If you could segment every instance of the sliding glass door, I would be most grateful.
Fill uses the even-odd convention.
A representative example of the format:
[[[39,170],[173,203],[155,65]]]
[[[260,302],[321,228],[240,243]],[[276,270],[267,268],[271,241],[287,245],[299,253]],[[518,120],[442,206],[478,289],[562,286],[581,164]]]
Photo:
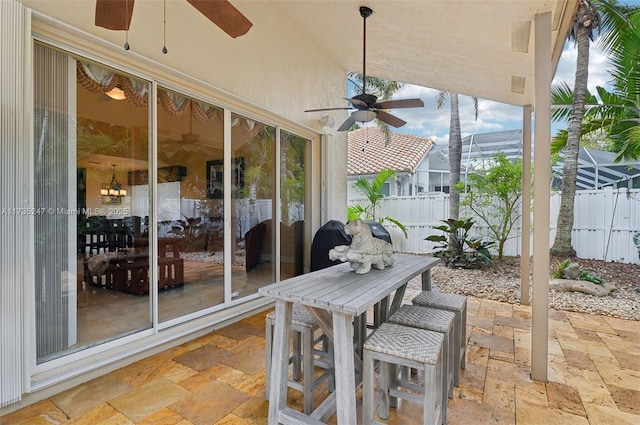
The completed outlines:
[[[37,364],[107,343],[151,335],[154,322],[160,331],[237,303],[244,298],[258,297],[258,288],[305,272],[309,249],[310,140],[255,119],[223,109],[187,93],[36,43],[34,49],[34,129],[33,150],[34,224],[34,291]],[[225,113],[231,127],[225,133]]]

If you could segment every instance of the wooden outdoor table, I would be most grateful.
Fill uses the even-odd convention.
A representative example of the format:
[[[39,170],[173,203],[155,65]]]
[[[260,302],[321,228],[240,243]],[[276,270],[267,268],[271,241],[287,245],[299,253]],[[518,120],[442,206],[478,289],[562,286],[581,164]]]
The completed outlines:
[[[394,298],[384,315],[392,314],[400,307],[408,281],[421,274],[423,288],[430,287],[430,269],[439,262],[438,258],[394,253],[394,265],[383,270],[372,269],[369,273],[361,275],[354,273],[347,262],[342,264],[295,277],[259,289],[260,294],[275,299],[275,323],[272,356],[271,382],[269,390],[269,424],[322,424],[336,411],[338,425],[356,425],[356,373],[360,374],[362,362],[354,348],[353,319],[363,314],[371,307],[386,299],[395,291]],[[335,380],[335,391],[308,416],[287,407],[286,403],[289,356],[289,337],[291,329],[291,315],[294,302],[305,305],[334,344]]]

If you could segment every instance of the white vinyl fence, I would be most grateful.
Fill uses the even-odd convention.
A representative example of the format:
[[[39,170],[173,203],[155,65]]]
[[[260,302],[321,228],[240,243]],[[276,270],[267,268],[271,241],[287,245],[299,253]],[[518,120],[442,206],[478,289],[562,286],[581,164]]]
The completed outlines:
[[[640,189],[618,189],[606,188],[599,190],[589,190],[577,191],[575,200],[572,244],[580,258],[640,264],[638,251],[632,237],[640,231]],[[423,239],[432,234],[444,234],[434,228],[449,216],[448,194],[440,193],[430,193],[424,196],[406,197],[389,197],[384,199],[376,216],[381,217],[389,216],[397,219],[407,227],[409,235],[406,239],[401,230],[387,222],[383,224],[391,235],[395,250],[400,252],[415,253],[432,253],[434,244]],[[512,236],[505,245],[504,255],[521,255],[521,227],[519,222],[517,228],[512,231]],[[560,194],[553,194],[551,200],[550,244],[555,238],[557,216],[560,203]],[[476,217],[476,235],[491,240],[484,232],[481,221]],[[367,199],[350,199],[349,205],[355,204],[368,205]]]

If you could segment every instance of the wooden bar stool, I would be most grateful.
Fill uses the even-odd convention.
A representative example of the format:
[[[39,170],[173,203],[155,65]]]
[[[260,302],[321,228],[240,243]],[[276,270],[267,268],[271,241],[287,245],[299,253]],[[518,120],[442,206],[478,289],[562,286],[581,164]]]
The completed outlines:
[[[466,329],[467,307],[467,297],[459,295],[431,291],[423,291],[411,300],[413,305],[434,308],[453,312],[456,316],[454,333],[457,340],[455,347],[455,358],[459,359],[459,368],[454,366],[454,385],[458,387],[460,379],[460,368],[465,368],[466,362]]]
[[[288,380],[288,387],[303,392],[303,409],[305,414],[310,414],[313,410],[313,404],[314,392],[324,380],[328,380],[328,391],[334,391],[334,381],[333,351],[327,337],[323,334],[315,337],[316,332],[320,327],[305,307],[299,304],[294,304],[292,315],[292,331],[293,341],[292,354],[289,361],[293,366],[292,378]],[[270,374],[272,357],[273,329],[275,322],[275,313],[271,312],[266,317],[266,339],[265,345],[266,357],[266,388],[265,399],[269,400]],[[326,370],[315,379],[314,377],[316,366]],[[314,348],[321,343],[321,349]]]
[[[363,407],[363,424],[368,425],[380,422],[374,421],[374,414],[379,405],[379,418],[388,419],[391,398],[400,398],[423,404],[423,424],[428,425],[439,425],[443,423],[443,405],[447,400],[442,398],[446,391],[446,385],[443,380],[443,351],[444,337],[442,333],[388,323],[384,323],[374,331],[364,344]],[[417,369],[424,372],[424,382],[421,386],[398,378],[398,366]],[[380,363],[380,385],[379,396],[374,398],[374,363],[377,359]]]
[[[389,317],[388,321],[395,324],[433,331],[442,333],[444,337],[443,346],[443,354],[444,360],[443,365],[445,376],[443,388],[443,422],[446,423],[447,406],[446,399],[453,397],[453,389],[454,363],[457,368],[457,362],[454,357],[455,353],[455,341],[454,331],[455,313],[449,311],[411,305],[402,305],[400,309]]]

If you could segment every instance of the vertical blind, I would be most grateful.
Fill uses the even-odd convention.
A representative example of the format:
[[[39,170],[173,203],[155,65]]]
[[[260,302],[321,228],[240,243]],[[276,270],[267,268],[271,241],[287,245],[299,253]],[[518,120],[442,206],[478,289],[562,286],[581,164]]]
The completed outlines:
[[[0,22],[4,23],[0,28],[0,52],[2,52],[2,72],[0,72],[0,94],[3,104],[0,110],[0,181],[2,185],[0,192],[0,236],[0,324],[0,407],[19,401],[23,392],[23,320],[23,298],[24,278],[21,272],[21,262],[25,254],[25,246],[29,243],[23,240],[25,233],[19,230],[25,229],[25,217],[19,214],[21,207],[25,207],[21,200],[27,198],[19,170],[26,168],[19,165],[28,161],[26,154],[25,136],[21,111],[24,109],[24,79],[23,65],[25,54],[25,10],[19,3],[12,1],[0,1]]]
[[[69,123],[69,58],[64,53],[36,44],[34,48],[34,206],[45,213],[34,215],[34,243],[36,335],[36,347],[38,363],[47,356],[63,350],[74,343],[73,339],[74,330],[70,330],[70,324],[75,323],[73,302],[75,293],[73,272],[75,268],[69,255],[72,233],[69,223],[69,215],[62,212],[73,208],[69,194],[70,168],[75,170],[75,164],[70,164],[70,141],[74,140],[75,134]]]

